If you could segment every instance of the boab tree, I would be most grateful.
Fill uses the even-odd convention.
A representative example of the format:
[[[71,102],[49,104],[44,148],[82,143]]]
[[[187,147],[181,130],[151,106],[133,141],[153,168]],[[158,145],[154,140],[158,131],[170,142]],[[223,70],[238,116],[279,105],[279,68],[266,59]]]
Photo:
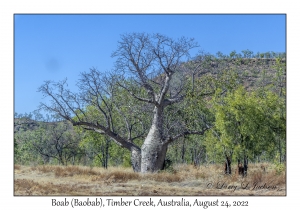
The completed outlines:
[[[66,81],[56,83],[46,82],[38,89],[45,95],[52,99],[50,104],[41,103],[41,107],[49,111],[57,113],[63,118],[69,121],[75,126],[80,126],[108,136],[117,144],[131,151],[131,161],[134,171],[144,173],[157,171],[162,169],[167,150],[168,144],[184,136],[194,134],[202,135],[209,127],[205,122],[201,129],[193,130],[187,126],[177,113],[182,109],[181,103],[185,96],[185,92],[187,76],[182,70],[182,61],[189,56],[189,51],[197,46],[193,39],[181,38],[177,40],[158,34],[133,33],[122,36],[117,49],[111,56],[117,57],[114,71],[105,75],[93,68],[89,73],[82,73],[78,85],[80,89],[80,93],[74,93],[66,89]],[[134,140],[144,138],[142,146],[138,146]]]

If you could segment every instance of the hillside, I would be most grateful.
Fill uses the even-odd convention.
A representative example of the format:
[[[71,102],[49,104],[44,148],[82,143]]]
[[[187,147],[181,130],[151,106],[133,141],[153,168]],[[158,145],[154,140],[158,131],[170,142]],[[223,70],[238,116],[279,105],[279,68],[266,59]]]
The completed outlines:
[[[282,82],[285,83],[286,77],[286,59],[281,59],[276,62],[276,58],[241,58],[233,59],[229,58],[227,59],[212,59],[202,60],[199,69],[201,70],[197,71],[196,77],[200,78],[204,75],[208,75],[209,74],[217,76],[224,70],[233,70],[237,72],[239,76],[238,80],[242,84],[247,88],[252,87],[252,88],[259,87],[263,84],[264,85],[268,85],[274,83],[274,79],[275,79],[280,67],[283,75]]]
[[[21,131],[34,130],[38,128],[39,126],[38,122],[35,121],[31,119],[27,118],[15,118],[14,121],[14,133]]]

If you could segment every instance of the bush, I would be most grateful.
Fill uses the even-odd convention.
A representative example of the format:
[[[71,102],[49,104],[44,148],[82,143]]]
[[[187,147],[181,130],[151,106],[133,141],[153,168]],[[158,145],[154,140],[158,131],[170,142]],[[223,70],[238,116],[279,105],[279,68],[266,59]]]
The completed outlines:
[[[285,165],[281,163],[275,163],[275,170],[277,175],[278,175],[282,174],[285,170]]]

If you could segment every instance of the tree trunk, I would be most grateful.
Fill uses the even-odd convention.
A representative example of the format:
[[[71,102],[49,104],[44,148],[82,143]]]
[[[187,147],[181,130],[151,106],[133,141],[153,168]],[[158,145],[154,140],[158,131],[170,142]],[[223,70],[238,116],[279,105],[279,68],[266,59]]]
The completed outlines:
[[[185,147],[185,138],[183,138],[183,141],[181,153],[181,163],[184,163],[185,162],[184,157],[185,159],[185,152],[186,148]]]
[[[141,149],[141,172],[144,173],[151,172],[155,172],[160,170],[163,168],[163,164],[166,156],[167,148],[167,144],[163,142],[162,137],[163,112],[163,108],[161,107],[155,107],[154,112],[154,117],[152,123],[152,125],[148,134]]]
[[[231,158],[230,157],[226,155],[225,158],[225,164],[224,162],[225,166],[225,169],[224,170],[225,174],[231,174]]]
[[[141,172],[144,173],[151,172],[155,172],[161,170],[163,167],[164,162],[166,155],[167,149],[167,145],[159,142],[154,140],[156,139],[152,138],[152,141],[143,144],[142,148],[141,168]]]
[[[109,151],[108,153],[109,147],[109,141],[107,138],[105,142],[106,143],[105,146],[105,169],[107,169],[108,165],[108,159]]]
[[[245,154],[244,156],[244,176],[247,176],[248,164],[248,158]]]
[[[281,144],[280,140],[281,142],[280,138],[278,138],[279,144],[279,162],[281,165],[282,154]]]

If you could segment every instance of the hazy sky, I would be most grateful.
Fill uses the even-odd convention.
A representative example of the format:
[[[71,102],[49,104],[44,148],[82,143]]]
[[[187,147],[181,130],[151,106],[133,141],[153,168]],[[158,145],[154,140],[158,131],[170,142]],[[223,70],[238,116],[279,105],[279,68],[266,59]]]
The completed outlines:
[[[68,77],[69,87],[73,88],[81,72],[87,71],[92,67],[105,71],[112,69],[115,60],[111,58],[111,53],[115,50],[121,34],[135,32],[160,33],[176,39],[182,36],[195,38],[204,51],[214,54],[219,51],[227,55],[234,50],[238,52],[248,49],[254,52],[265,52],[269,51],[280,52],[286,52],[286,15],[280,15],[14,15],[14,79],[15,113],[28,113],[35,110],[43,99],[42,94],[37,91],[44,81],[49,80],[58,81]]]

